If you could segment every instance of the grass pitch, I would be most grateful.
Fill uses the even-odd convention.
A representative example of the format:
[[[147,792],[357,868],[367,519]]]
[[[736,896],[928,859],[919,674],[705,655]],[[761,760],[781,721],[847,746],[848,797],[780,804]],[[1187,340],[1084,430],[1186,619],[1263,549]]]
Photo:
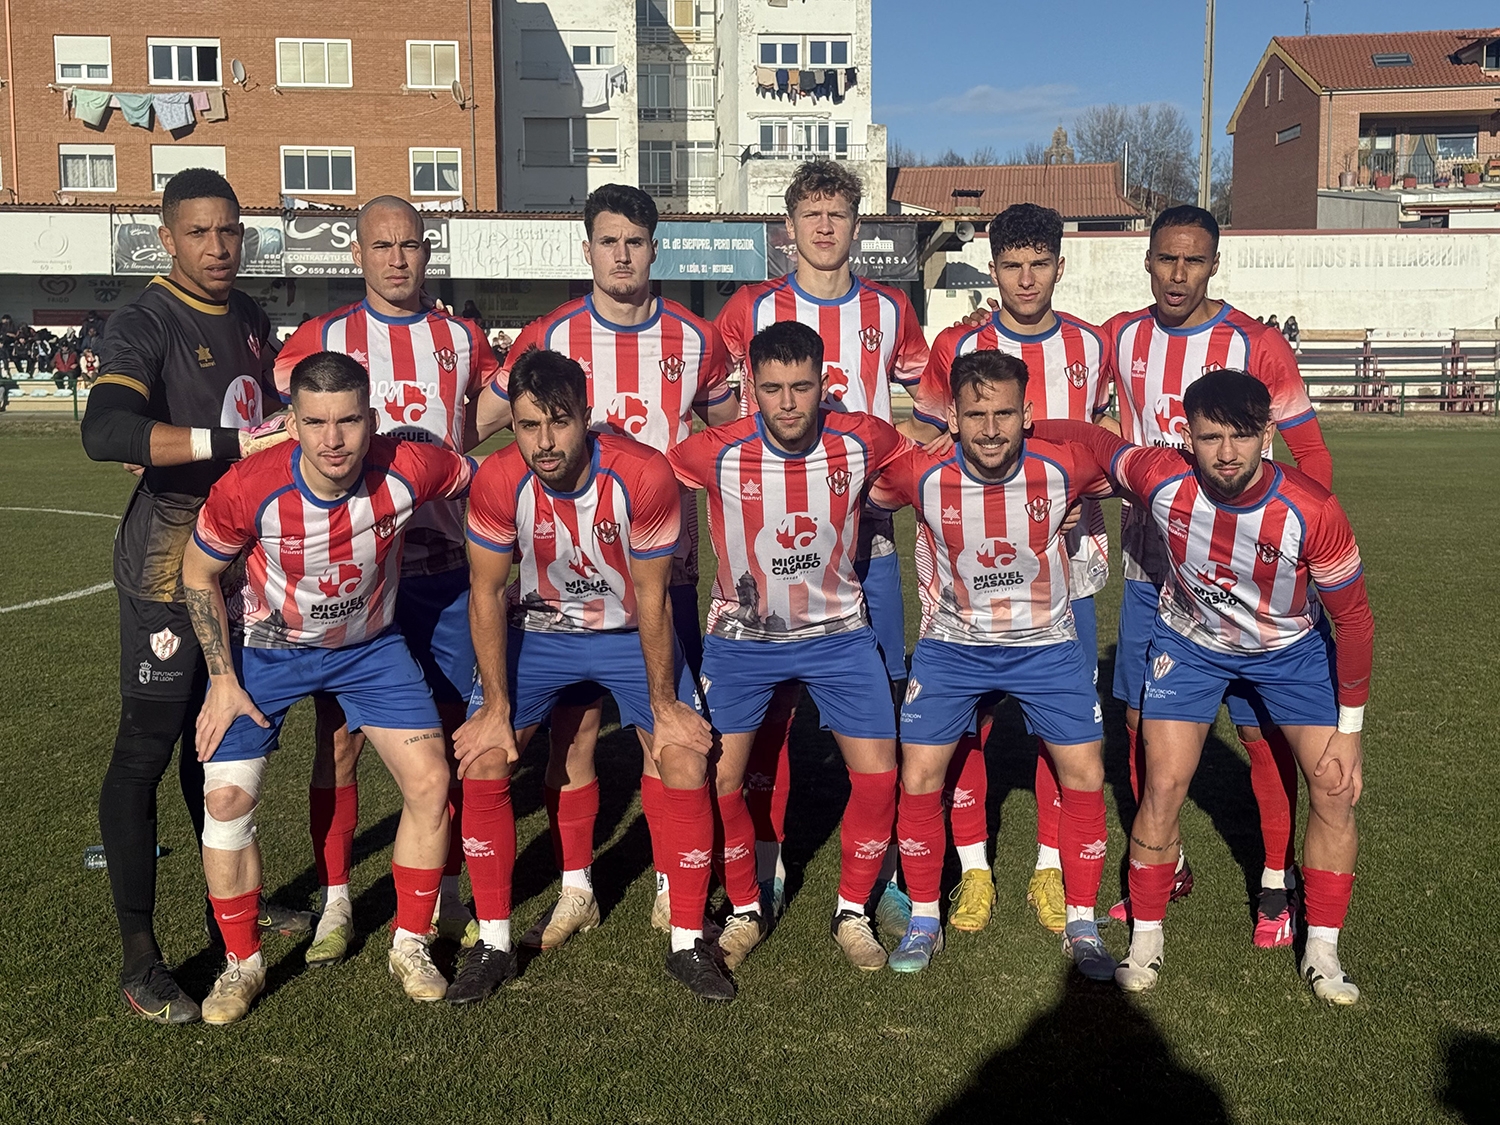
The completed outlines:
[[[948,950],[922,975],[857,974],[843,962],[826,931],[838,874],[837,819],[847,787],[834,747],[804,705],[795,751],[788,851],[792,895],[785,921],[739,972],[740,999],[725,1008],[699,1005],[663,973],[664,939],[649,929],[650,852],[634,789],[639,757],[633,737],[612,733],[601,750],[601,809],[595,878],[606,920],[600,929],[527,964],[518,981],[472,1011],[410,1004],[386,973],[384,929],[395,908],[388,867],[399,799],[374,754],[365,758],[353,888],[359,941],[348,964],[328,972],[305,971],[301,943],[269,941],[270,990],[242,1026],[159,1028],[124,1014],[115,983],[117,940],[105,874],[82,869],[82,849],[98,840],[95,805],[117,718],[117,638],[113,594],[104,592],[0,616],[0,1121],[121,1122],[423,1121],[444,1122],[1079,1121],[1151,1113],[1178,1121],[1321,1122],[1495,1121],[1500,1050],[1500,1000],[1485,927],[1496,889],[1497,741],[1500,429],[1480,422],[1441,426],[1329,420],[1339,491],[1361,541],[1377,623],[1375,686],[1367,724],[1361,870],[1342,953],[1364,994],[1355,1010],[1326,1009],[1296,978],[1292,954],[1251,948],[1248,890],[1262,863],[1247,766],[1225,719],[1215,731],[1183,817],[1198,889],[1170,912],[1167,963],[1158,992],[1138,1000],[1079,979],[1023,902],[1033,851],[1032,757],[1013,710],[1005,709],[989,750],[999,900],[994,922],[977,936],[950,932]],[[117,467],[87,463],[70,424],[0,419],[0,609],[108,581],[113,520],[13,508],[119,513],[132,481]],[[261,818],[269,895],[301,907],[315,889],[305,822],[312,721],[305,703],[294,712],[270,770]],[[161,786],[160,941],[200,997],[218,968],[202,954],[201,874],[183,804],[171,777]],[[519,934],[556,891],[535,751],[514,785],[519,835],[515,920]],[[1124,854],[1119,812],[1129,810],[1120,709],[1107,705],[1111,856]],[[1100,602],[1101,682],[1108,691],[1118,579]],[[1100,906],[1118,892],[1118,863],[1110,863]],[[1121,954],[1127,935],[1115,925],[1105,938]]]

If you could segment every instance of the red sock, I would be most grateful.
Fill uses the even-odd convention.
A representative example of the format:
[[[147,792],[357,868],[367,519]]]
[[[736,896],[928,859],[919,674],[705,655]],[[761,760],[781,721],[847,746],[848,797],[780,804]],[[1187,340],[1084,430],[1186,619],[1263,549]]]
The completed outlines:
[[[1289,745],[1279,728],[1270,728],[1265,739],[1243,743],[1250,761],[1250,780],[1257,804],[1265,854],[1264,864],[1267,868],[1285,870],[1294,862],[1293,831],[1297,793],[1297,767]]]
[[[516,853],[516,832],[508,778],[495,779],[465,779],[463,783],[464,830],[466,838],[464,853],[468,864],[476,917],[485,921],[505,920],[510,917],[513,872]]]
[[[333,788],[309,787],[310,828],[316,870],[320,887],[349,884],[352,868],[352,845],[358,819],[358,785]]]
[[[664,836],[668,837],[663,852],[670,856],[672,865],[660,869],[668,873],[671,890],[671,925],[676,928],[696,930],[702,929],[708,891],[714,836],[713,804],[709,784],[696,789],[675,789],[661,786]]]
[[[677,858],[672,849],[667,820],[667,802],[664,785],[660,778],[643,773],[641,780],[641,797],[642,811],[646,820],[652,849],[653,867],[658,874],[672,878],[677,866]]]
[[[1084,791],[1062,788],[1060,797],[1059,840],[1066,905],[1091,908],[1095,906],[1105,863],[1107,835],[1105,806],[1102,791]]]
[[[443,867],[425,868],[406,867],[393,862],[392,871],[397,901],[395,927],[420,935],[427,933],[432,926],[435,898],[440,887]]]
[[[890,841],[895,818],[897,771],[893,769],[882,773],[849,773],[851,790],[841,824],[841,876],[839,896],[850,902],[865,903],[871,895]]]
[[[1342,929],[1351,899],[1355,877],[1353,873],[1340,873],[1309,868],[1302,870],[1306,925]]]
[[[599,808],[599,788],[597,778],[579,789],[555,789],[549,786],[545,788],[545,797],[556,865],[559,871],[581,870],[591,865],[593,856],[593,836]]]
[[[1037,824],[1036,840],[1039,845],[1060,849],[1060,822],[1062,814],[1062,792],[1054,763],[1042,740],[1037,738],[1038,753],[1035,770],[1035,789]]]
[[[464,855],[462,824],[464,793],[464,783],[449,784],[448,809],[450,819],[449,846],[443,872],[445,876],[457,876],[461,873]]]
[[[714,847],[715,854],[722,864],[722,876],[726,894],[731,904],[737,908],[759,902],[754,826],[741,789],[718,797]]]
[[[242,895],[225,898],[209,896],[219,928],[225,944],[226,952],[241,960],[248,958],[259,952],[261,948],[259,925],[259,901],[262,888],[258,887]]]
[[[1140,745],[1139,730],[1126,724],[1126,731],[1128,750],[1129,778],[1135,805],[1139,807],[1142,797],[1142,785],[1145,769],[1144,753]]]
[[[941,791],[917,795],[907,792],[903,786],[900,793],[897,817],[897,835],[900,840],[901,866],[909,895],[913,902],[929,903],[939,901],[941,877],[947,842],[943,820]]]
[[[984,737],[989,731],[983,728],[980,735],[965,734],[960,739],[950,764],[943,795],[948,798],[953,842],[959,846],[988,842],[989,836],[987,821],[987,770],[983,750]]]
[[[757,732],[747,763],[744,788],[746,805],[753,822],[757,841],[778,843],[784,840],[789,787],[789,745],[795,713],[793,709],[787,713],[783,722],[777,722],[770,714]]]
[[[1128,886],[1132,914],[1137,921],[1163,921],[1176,871],[1176,858],[1171,861],[1160,864],[1144,864],[1132,859],[1129,865]]]

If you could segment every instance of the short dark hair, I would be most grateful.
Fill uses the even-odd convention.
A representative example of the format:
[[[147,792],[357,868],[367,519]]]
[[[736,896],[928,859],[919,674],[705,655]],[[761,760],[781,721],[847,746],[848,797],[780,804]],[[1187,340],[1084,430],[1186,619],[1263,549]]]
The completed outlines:
[[[828,160],[815,160],[804,163],[798,168],[785,192],[785,201],[788,215],[794,215],[797,205],[804,200],[826,196],[843,196],[857,216],[862,196],[862,185],[857,176],[841,163]]]
[[[290,375],[289,392],[294,399],[299,392],[323,393],[360,392],[363,399],[368,402],[370,391],[369,372],[358,362],[346,354],[330,351],[322,351],[308,355],[295,365]]]
[[[950,370],[950,392],[956,409],[962,389],[989,383],[1016,382],[1024,396],[1029,377],[1028,369],[1020,358],[1005,352],[990,350],[982,350],[967,353],[955,359]]]
[[[1059,211],[1032,203],[1017,203],[1002,211],[989,225],[989,239],[993,259],[998,259],[1004,250],[1038,248],[1044,249],[1055,257],[1060,255],[1063,232],[1063,221]]]
[[[1271,419],[1271,395],[1266,385],[1246,372],[1232,369],[1220,369],[1203,375],[1188,386],[1182,397],[1184,414],[1189,420],[1198,417],[1230,427],[1236,434],[1247,435],[1263,432]]]
[[[180,204],[190,200],[206,198],[224,199],[232,203],[238,213],[240,203],[232,187],[224,176],[216,171],[204,168],[189,168],[178,172],[169,179],[162,192],[161,213],[163,225],[170,228],[175,220]]]
[[[815,372],[821,377],[824,357],[824,344],[817,332],[809,326],[798,321],[776,321],[754,334],[749,345],[749,357],[752,374],[757,373],[767,362],[778,362],[789,366],[810,360]]]
[[[529,395],[553,418],[567,416],[583,420],[588,410],[588,394],[587,377],[578,362],[558,352],[531,346],[523,353],[512,368],[507,389],[513,403],[523,395]]]
[[[633,223],[647,229],[653,237],[658,223],[658,210],[652,197],[640,188],[632,186],[612,183],[603,185],[588,194],[584,206],[583,219],[587,235],[591,239],[596,218],[603,212],[619,214]]]
[[[1178,227],[1198,227],[1208,232],[1216,251],[1219,243],[1220,231],[1218,222],[1210,212],[1197,206],[1185,204],[1168,208],[1160,213],[1152,225],[1150,234],[1153,240],[1158,232],[1164,229]]]

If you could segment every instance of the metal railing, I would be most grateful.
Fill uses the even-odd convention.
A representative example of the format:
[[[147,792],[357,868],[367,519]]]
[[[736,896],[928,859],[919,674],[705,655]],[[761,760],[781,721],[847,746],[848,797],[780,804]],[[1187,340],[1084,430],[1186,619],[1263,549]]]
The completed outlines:
[[[715,121],[715,113],[713,109],[686,108],[680,107],[640,106],[638,110],[638,120],[643,121],[674,122],[701,121]]]
[[[636,36],[638,44],[652,45],[695,44],[708,44],[714,41],[713,27],[703,28],[681,28],[658,26],[638,26]]]
[[[768,145],[750,145],[744,154],[749,158],[804,160],[819,158],[839,160],[866,160],[867,144],[853,144],[823,148],[805,144]]]

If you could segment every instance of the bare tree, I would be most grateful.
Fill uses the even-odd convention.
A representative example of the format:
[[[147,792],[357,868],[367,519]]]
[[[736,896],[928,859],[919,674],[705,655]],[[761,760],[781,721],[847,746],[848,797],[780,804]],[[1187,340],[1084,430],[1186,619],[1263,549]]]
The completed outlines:
[[[1091,107],[1079,114],[1074,123],[1073,142],[1080,160],[1090,162],[1120,161],[1129,142],[1129,173],[1128,196],[1152,216],[1171,205],[1192,198],[1195,192],[1193,133],[1182,113],[1172,105],[1147,103],[1128,107],[1115,104]]]
[[[1216,151],[1213,158],[1210,197],[1210,209],[1219,223],[1225,227],[1232,224],[1232,147],[1222,147]]]
[[[920,166],[927,163],[922,155],[895,138],[891,138],[888,144],[887,162],[889,167],[903,167]]]
[[[1012,149],[1007,155],[1004,163],[1010,165],[1034,165],[1046,163],[1047,145],[1033,140],[1020,149]]]
[[[970,163],[976,166],[993,165],[997,163],[996,149],[990,145],[976,147],[970,159]]]

